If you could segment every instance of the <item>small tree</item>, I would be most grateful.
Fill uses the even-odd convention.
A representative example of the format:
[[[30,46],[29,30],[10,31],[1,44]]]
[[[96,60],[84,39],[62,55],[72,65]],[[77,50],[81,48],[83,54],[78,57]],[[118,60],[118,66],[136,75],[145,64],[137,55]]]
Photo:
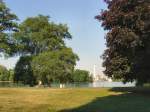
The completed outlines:
[[[1,65],[0,66],[0,81],[9,81],[9,73],[7,69],[5,69],[7,68]]]
[[[72,75],[73,82],[92,82],[92,77],[89,72],[89,71],[77,69],[75,70],[74,71]]]
[[[10,69],[8,70],[9,76],[9,81],[14,81],[14,69]]]

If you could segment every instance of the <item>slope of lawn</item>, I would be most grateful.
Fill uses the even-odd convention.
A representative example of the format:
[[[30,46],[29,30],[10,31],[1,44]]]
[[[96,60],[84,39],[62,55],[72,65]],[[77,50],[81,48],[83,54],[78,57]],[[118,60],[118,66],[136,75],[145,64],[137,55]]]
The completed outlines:
[[[144,91],[149,89],[145,89],[139,90],[135,88],[93,88],[67,89],[53,89],[45,88],[47,89],[25,88],[0,88],[0,112],[150,112],[150,91]]]

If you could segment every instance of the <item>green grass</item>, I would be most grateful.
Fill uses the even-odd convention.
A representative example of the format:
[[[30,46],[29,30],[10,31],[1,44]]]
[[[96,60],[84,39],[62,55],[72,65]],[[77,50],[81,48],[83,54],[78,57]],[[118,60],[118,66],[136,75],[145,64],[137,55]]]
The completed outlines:
[[[47,89],[25,88],[0,88],[0,112],[150,112],[150,92],[144,90],[150,90],[148,89],[126,88],[99,88],[91,89],[93,88],[73,89],[51,89],[47,88]]]

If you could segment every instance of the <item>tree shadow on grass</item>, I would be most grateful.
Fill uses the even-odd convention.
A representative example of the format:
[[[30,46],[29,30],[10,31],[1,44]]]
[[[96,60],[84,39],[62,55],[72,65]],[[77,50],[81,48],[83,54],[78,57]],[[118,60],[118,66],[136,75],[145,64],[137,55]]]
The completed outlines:
[[[149,90],[147,93],[147,91],[145,92],[146,89],[126,88],[113,88],[109,90],[112,91],[119,92],[123,92],[123,94],[113,95],[108,96],[104,97],[98,97],[89,103],[73,109],[64,110],[58,111],[61,112],[150,112],[150,94],[150,89],[147,90]],[[146,96],[145,94],[146,93]]]

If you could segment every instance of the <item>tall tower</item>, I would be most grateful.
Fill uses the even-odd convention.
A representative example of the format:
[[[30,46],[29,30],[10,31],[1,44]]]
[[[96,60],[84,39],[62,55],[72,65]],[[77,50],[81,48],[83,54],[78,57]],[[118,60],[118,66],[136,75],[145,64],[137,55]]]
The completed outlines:
[[[93,80],[95,81],[99,80],[98,79],[96,71],[96,65],[94,65],[93,68]]]

